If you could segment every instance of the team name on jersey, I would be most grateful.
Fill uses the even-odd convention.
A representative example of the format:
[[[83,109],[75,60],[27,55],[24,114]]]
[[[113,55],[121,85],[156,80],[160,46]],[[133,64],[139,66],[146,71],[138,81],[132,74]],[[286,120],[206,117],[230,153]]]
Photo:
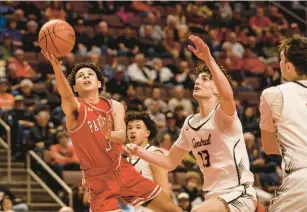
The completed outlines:
[[[96,120],[91,120],[87,121],[88,126],[91,132],[98,131],[102,128],[106,121],[106,118],[104,117],[99,116]]]
[[[211,144],[211,135],[210,133],[207,139],[200,139],[200,141],[196,141],[196,140],[194,137],[192,140],[194,150],[195,149],[199,147],[206,146]]]

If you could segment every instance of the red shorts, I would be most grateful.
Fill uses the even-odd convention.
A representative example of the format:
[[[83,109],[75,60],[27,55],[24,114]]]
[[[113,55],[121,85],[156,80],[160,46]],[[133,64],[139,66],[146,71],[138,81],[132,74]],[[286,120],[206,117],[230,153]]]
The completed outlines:
[[[92,212],[119,211],[121,211],[118,205],[117,197],[122,197],[129,203],[135,206],[139,206],[148,201],[153,199],[159,195],[162,190],[162,188],[154,182],[144,177],[126,160],[122,158],[120,164],[118,168],[107,173],[101,173],[97,172],[97,169],[89,175],[87,171],[85,171],[84,186],[88,188],[89,194],[90,207]]]

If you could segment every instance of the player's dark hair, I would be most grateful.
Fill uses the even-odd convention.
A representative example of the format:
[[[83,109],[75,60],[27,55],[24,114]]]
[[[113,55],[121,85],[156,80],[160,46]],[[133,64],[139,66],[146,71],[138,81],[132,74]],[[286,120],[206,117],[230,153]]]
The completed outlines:
[[[79,63],[73,66],[72,70],[68,77],[68,79],[69,83],[73,90],[74,91],[73,87],[75,84],[76,79],[76,75],[79,70],[83,68],[88,68],[92,70],[96,73],[98,81],[102,82],[101,83],[101,88],[99,88],[99,93],[103,90],[104,84],[105,83],[103,73],[99,67],[94,64],[96,63],[88,62],[81,62],[83,63]],[[76,91],[75,94],[77,95]]]
[[[157,136],[158,130],[157,123],[156,125],[155,121],[151,118],[149,113],[145,111],[130,111],[126,113],[125,122],[127,126],[130,121],[139,120],[143,121],[148,130],[150,131],[149,140],[151,140]]]
[[[212,75],[209,68],[208,68],[206,64],[200,64],[202,65],[198,65],[195,69],[193,73],[195,77],[198,77],[198,75],[204,73],[211,79],[212,79]],[[232,88],[232,79],[230,75],[229,75],[227,71],[223,66],[219,65],[218,65],[220,69],[226,77],[228,81]]]
[[[299,75],[307,75],[307,38],[303,36],[299,35],[295,35],[289,38],[285,39],[284,39],[279,47],[280,52],[284,51],[284,55],[286,60],[290,62],[294,65],[296,73]]]

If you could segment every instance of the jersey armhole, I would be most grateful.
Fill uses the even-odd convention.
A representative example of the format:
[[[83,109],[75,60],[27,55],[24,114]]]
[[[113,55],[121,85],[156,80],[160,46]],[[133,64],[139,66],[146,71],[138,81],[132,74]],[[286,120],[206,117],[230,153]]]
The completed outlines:
[[[82,102],[78,102],[80,103],[80,108],[78,114],[77,122],[76,126],[72,129],[71,130],[67,129],[68,132],[70,133],[74,133],[78,131],[84,124],[86,120],[87,114],[87,110],[85,106]]]

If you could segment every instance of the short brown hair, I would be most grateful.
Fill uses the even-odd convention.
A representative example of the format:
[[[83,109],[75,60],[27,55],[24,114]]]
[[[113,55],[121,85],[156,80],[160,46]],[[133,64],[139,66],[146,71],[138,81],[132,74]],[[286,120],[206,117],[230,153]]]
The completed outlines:
[[[208,77],[209,76],[210,79],[212,79],[212,75],[210,71],[210,70],[206,64],[202,64],[198,65],[195,69],[193,73],[196,78],[199,74],[205,73]],[[232,88],[232,79],[230,75],[229,75],[227,71],[223,66],[219,65],[218,65],[220,69],[226,77],[228,81]]]
[[[102,82],[101,83],[101,88],[99,88],[99,93],[103,90],[104,84],[105,83],[103,73],[99,67],[94,63],[90,62],[82,62],[84,63],[79,63],[73,66],[72,70],[68,77],[68,79],[69,83],[73,90],[74,91],[73,87],[75,84],[76,78],[75,78],[78,71],[83,68],[88,68],[92,70],[96,73],[98,81]],[[75,93],[77,94],[76,91]]]
[[[280,52],[284,51],[284,55],[287,61],[291,62],[294,65],[296,73],[299,75],[307,75],[307,38],[303,36],[299,35],[295,35],[291,37],[284,39],[281,43],[279,47]]]

